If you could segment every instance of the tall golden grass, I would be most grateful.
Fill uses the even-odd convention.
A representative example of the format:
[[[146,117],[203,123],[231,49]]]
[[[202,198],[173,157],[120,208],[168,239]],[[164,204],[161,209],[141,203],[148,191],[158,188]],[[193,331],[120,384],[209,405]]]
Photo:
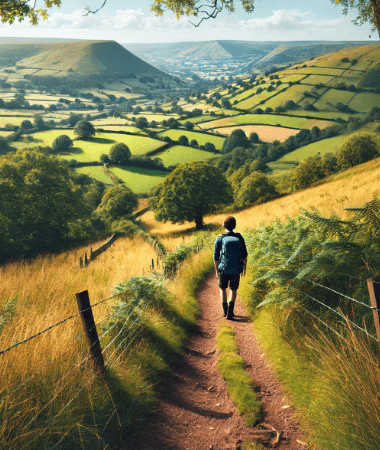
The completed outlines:
[[[302,191],[259,205],[255,206],[233,213],[237,221],[237,231],[241,231],[269,223],[277,219],[283,221],[290,217],[296,216],[304,209],[316,208],[324,215],[329,215],[334,212],[340,214],[346,208],[356,207],[362,205],[380,194],[380,158],[373,160],[355,167],[343,173],[335,175],[323,181],[323,183]],[[195,224],[187,222],[183,224],[162,223],[155,221],[153,212],[149,211],[140,218],[146,225],[151,233],[159,235],[163,238],[172,236],[178,239],[178,235],[193,229]],[[221,226],[228,212],[221,214],[207,216],[204,220],[205,224],[213,224]]]
[[[0,307],[9,299],[17,299],[17,311],[11,322],[4,327],[0,337],[0,350],[5,349],[78,312],[74,293],[88,289],[92,305],[112,296],[112,289],[114,285],[142,272],[148,273],[151,261],[157,257],[152,247],[140,238],[129,239],[125,238],[119,240],[86,268],[79,270],[79,256],[83,255],[85,249],[79,249],[52,256],[41,256],[30,262],[24,261],[6,264],[0,270]],[[85,357],[87,353],[83,339],[75,340],[83,332],[79,316],[21,345],[0,356],[0,399],[37,372],[43,369],[33,381],[10,396],[0,404],[0,415],[2,422],[0,429],[0,448],[21,449],[21,443],[16,439],[30,439],[29,433],[38,435],[38,427],[26,425],[35,412],[42,411],[35,422],[40,422],[62,403],[69,398],[77,386],[89,382],[89,373],[86,364],[76,367]],[[93,308],[95,324],[108,316],[114,299]],[[41,410],[52,398],[56,398],[47,409]],[[16,406],[18,418],[15,423],[14,410]]]

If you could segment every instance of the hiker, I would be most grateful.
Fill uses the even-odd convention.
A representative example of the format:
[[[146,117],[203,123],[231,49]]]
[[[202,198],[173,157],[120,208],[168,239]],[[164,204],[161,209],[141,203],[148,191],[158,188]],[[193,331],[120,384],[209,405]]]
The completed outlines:
[[[240,234],[233,231],[236,226],[236,218],[229,216],[225,218],[223,226],[224,226],[226,233],[219,235],[215,242],[214,253],[213,257],[214,261],[216,276],[218,280],[224,315],[227,319],[231,320],[234,315],[234,306],[239,285],[240,277],[245,275],[248,255],[244,239]],[[226,290],[229,284],[230,290],[229,301],[227,305],[227,294]]]

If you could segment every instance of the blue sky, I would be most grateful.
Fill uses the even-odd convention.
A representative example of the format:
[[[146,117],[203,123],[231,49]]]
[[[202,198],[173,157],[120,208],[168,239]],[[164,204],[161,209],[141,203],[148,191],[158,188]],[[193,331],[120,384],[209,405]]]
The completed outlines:
[[[165,12],[163,17],[157,17],[150,11],[151,5],[149,0],[107,0],[106,6],[95,15],[84,16],[84,9],[87,5],[92,9],[97,9],[104,0],[62,0],[62,8],[51,10],[49,20],[41,21],[38,26],[32,26],[26,21],[12,25],[0,24],[0,36],[9,37],[54,37],[84,39],[100,39],[115,40],[122,43],[195,41],[225,39],[235,39],[259,41],[326,40],[340,41],[345,40],[368,40],[372,34],[371,42],[379,42],[378,33],[371,33],[370,25],[356,26],[350,22],[355,18],[355,10],[351,11],[348,16],[342,16],[342,7],[333,5],[330,0],[305,1],[295,0],[256,0],[254,12],[247,14],[237,5],[235,13],[222,12],[216,19],[205,21],[198,27],[193,27],[187,18],[176,19],[171,12]]]

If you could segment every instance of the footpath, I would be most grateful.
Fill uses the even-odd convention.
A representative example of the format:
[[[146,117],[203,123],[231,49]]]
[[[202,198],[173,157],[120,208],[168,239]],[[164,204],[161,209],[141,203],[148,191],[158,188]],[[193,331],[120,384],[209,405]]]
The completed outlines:
[[[201,313],[198,324],[198,332],[190,338],[182,356],[172,365],[172,372],[166,375],[159,386],[159,400],[156,409],[127,436],[120,450],[215,450],[240,449],[242,443],[249,439],[261,444],[263,448],[275,448],[279,450],[296,450],[308,448],[304,437],[300,431],[292,409],[287,403],[279,383],[266,361],[265,355],[252,331],[252,325],[240,299],[236,302],[234,320],[227,322],[234,326],[236,339],[240,349],[240,354],[247,363],[246,370],[252,378],[256,386],[256,392],[263,406],[263,422],[252,429],[246,426],[243,417],[238,414],[232,400],[227,395],[225,384],[218,371],[217,366],[218,351],[216,345],[217,328],[219,323],[226,320],[222,316],[222,310],[216,278],[213,273],[204,283],[199,291],[198,296]]]

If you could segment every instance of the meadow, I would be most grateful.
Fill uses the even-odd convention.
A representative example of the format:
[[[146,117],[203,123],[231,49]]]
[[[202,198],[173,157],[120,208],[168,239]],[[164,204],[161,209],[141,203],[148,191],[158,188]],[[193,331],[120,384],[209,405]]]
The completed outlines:
[[[169,136],[173,140],[177,140],[182,134],[188,137],[189,142],[194,139],[198,142],[199,145],[204,145],[208,142],[215,144],[216,149],[220,150],[222,147],[225,138],[215,135],[196,132],[192,132],[184,129],[178,130],[180,129],[173,129],[171,130],[165,131],[159,134],[160,137]]]
[[[97,132],[95,136],[91,138],[82,139],[74,141],[73,146],[69,151],[60,155],[64,159],[69,160],[74,159],[81,162],[94,161],[99,161],[101,154],[107,154],[112,146],[116,143],[121,142],[127,145],[131,151],[132,155],[141,155],[162,146],[162,142],[145,136],[125,135],[127,134]],[[32,136],[35,143],[26,146],[29,147],[39,145],[43,145],[50,146],[55,138],[63,134],[68,135],[72,140],[76,138],[73,129],[54,129],[46,131],[34,133]]]
[[[162,182],[168,173],[162,171],[128,166],[130,167],[117,167],[115,166],[110,168],[111,172],[119,179],[129,188],[134,192],[138,194],[141,193],[146,193],[148,192],[159,183]]]
[[[214,156],[212,153],[202,150],[184,146],[176,145],[154,156],[161,158],[166,168],[167,167],[173,165],[180,164],[184,164],[193,161],[203,161],[208,159]]]

